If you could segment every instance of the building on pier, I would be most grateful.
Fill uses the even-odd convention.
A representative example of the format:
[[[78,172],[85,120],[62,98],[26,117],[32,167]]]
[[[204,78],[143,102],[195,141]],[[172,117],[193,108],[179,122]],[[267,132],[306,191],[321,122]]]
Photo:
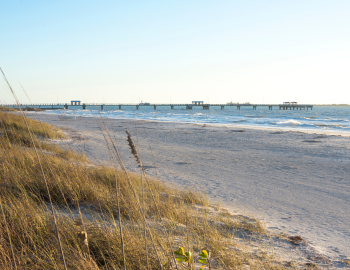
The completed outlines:
[[[204,101],[192,101],[192,105],[203,105]]]
[[[71,105],[79,105],[80,106],[81,101],[79,100],[73,100],[72,102],[71,100]]]

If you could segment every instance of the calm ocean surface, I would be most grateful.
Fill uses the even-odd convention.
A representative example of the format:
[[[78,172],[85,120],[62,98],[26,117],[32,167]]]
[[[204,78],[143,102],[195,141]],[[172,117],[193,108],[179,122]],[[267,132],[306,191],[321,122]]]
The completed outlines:
[[[235,107],[226,106],[224,110],[219,107],[212,107],[208,110],[203,110],[202,107],[195,107],[191,110],[186,110],[186,108],[176,107],[171,111],[170,106],[162,107],[158,105],[155,111],[153,106],[141,107],[137,110],[130,106],[124,106],[120,111],[117,107],[109,106],[100,112],[103,117],[117,119],[135,119],[172,122],[229,125],[235,125],[239,126],[287,129],[304,130],[312,130],[340,132],[350,133],[350,106],[316,106],[311,110],[280,110],[277,108],[268,111],[268,107],[259,107],[255,110],[250,107],[242,107],[240,111]],[[62,110],[45,111],[45,114],[61,114],[91,117],[99,115],[95,107],[84,110],[80,107],[76,107],[76,109]]]

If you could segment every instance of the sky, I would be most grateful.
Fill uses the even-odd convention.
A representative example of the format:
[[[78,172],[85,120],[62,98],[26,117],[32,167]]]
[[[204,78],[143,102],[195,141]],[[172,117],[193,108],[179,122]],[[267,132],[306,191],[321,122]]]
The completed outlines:
[[[104,1],[74,0],[39,1],[12,0],[0,2],[0,65],[21,102],[30,103],[20,85],[24,88],[32,103],[68,103],[72,100],[81,100],[88,103],[136,103],[140,102],[163,103],[190,103],[193,99],[211,103],[243,102],[276,104],[288,101],[311,104],[350,103],[350,0],[255,1],[188,0],[164,1]],[[9,104],[15,102],[4,81],[0,78],[0,102]]]

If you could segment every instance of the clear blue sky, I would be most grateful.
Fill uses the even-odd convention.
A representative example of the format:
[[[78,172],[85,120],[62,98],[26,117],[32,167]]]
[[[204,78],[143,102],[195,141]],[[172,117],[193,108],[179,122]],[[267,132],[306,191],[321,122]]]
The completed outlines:
[[[35,1],[13,0],[0,2],[0,65],[23,103],[27,100],[19,85],[21,83],[33,102],[68,102],[74,98],[89,102],[179,102],[185,103],[194,100],[225,103],[229,102],[280,103],[284,101],[297,101],[303,103],[350,103],[350,1],[315,1],[208,1],[204,0],[188,1],[65,1]],[[0,84],[1,102],[9,103],[13,101],[1,78]]]

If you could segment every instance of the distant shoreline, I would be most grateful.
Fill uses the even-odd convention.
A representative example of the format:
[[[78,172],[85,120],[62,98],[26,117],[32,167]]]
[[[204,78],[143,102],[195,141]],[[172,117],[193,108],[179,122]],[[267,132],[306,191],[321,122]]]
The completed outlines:
[[[312,106],[331,106],[329,107],[334,106],[350,106],[350,104],[316,104]]]

